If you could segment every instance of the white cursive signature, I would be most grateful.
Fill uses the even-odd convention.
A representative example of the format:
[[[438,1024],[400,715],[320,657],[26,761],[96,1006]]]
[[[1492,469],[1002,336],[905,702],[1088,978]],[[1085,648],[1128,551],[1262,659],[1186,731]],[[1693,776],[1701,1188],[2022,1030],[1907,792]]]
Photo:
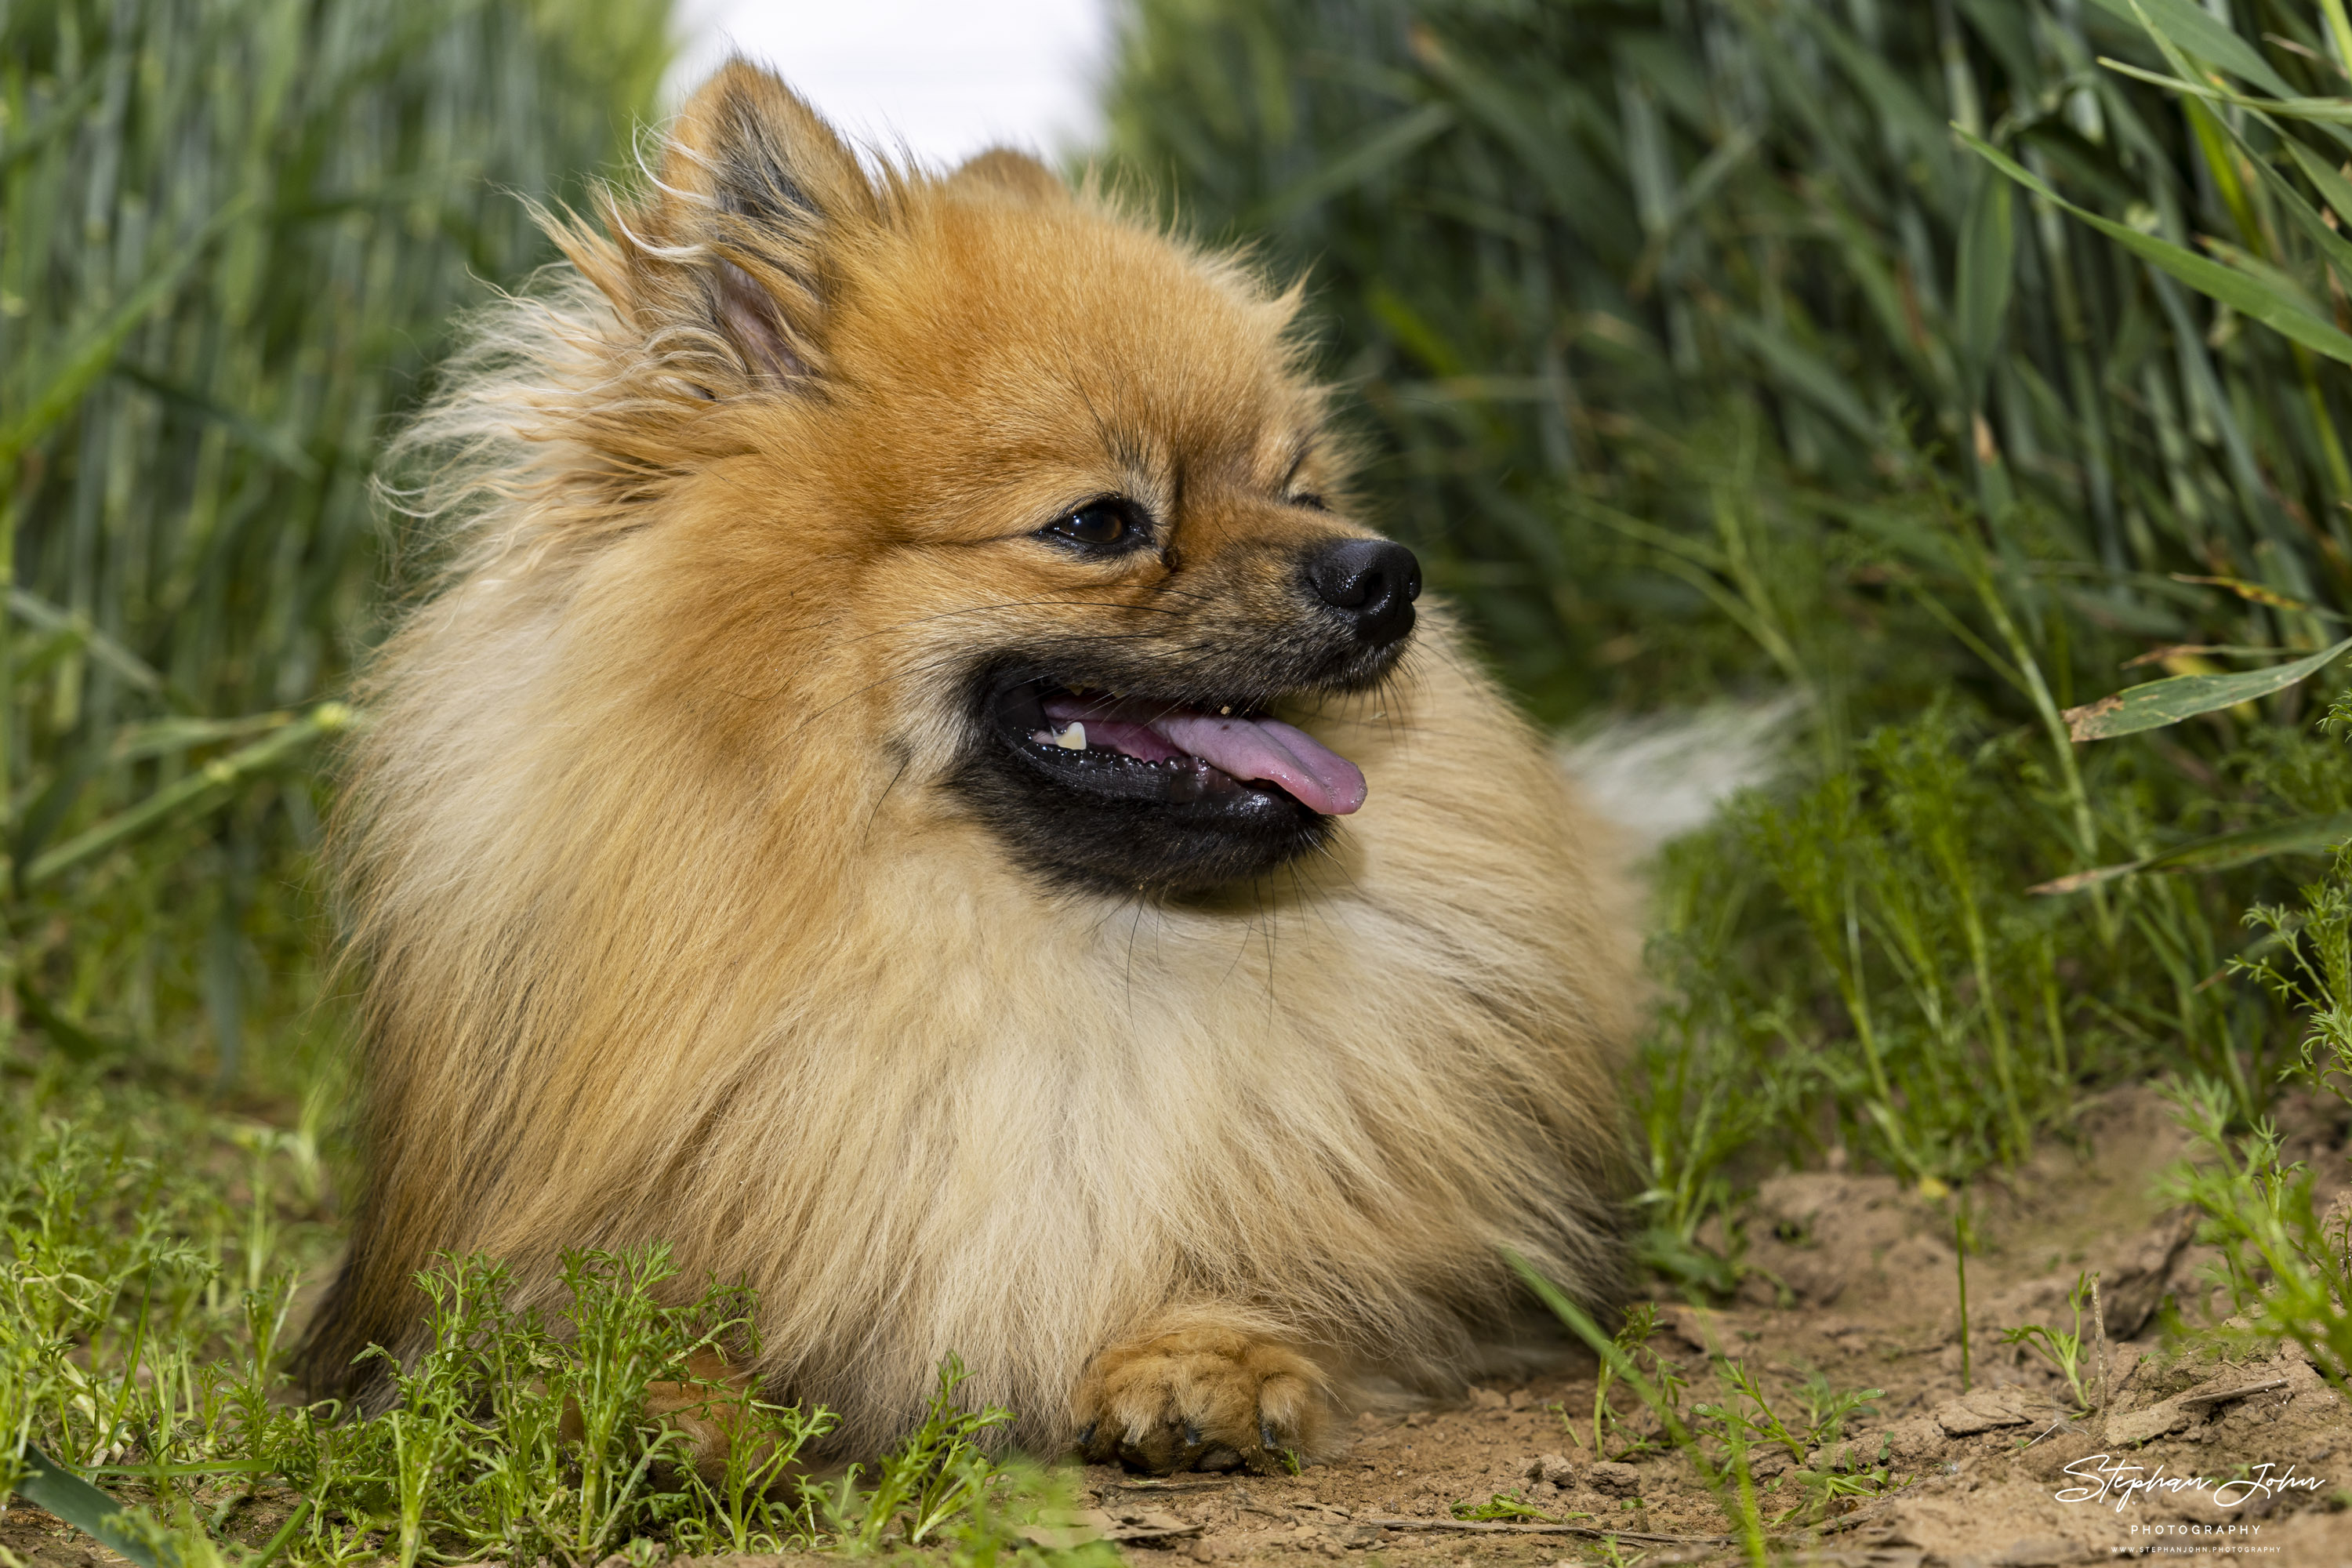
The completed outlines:
[[[2153,1493],[2207,1492],[2213,1505],[2226,1510],[2289,1490],[2314,1491],[2327,1484],[2322,1477],[2295,1474],[2292,1461],[2282,1469],[2267,1462],[2252,1467],[2252,1474],[2219,1482],[2209,1477],[2167,1475],[2161,1463],[2153,1469],[2102,1453],[2089,1456],[2066,1465],[2063,1473],[2088,1484],[2063,1488],[2053,1494],[2055,1500],[2073,1503],[2104,1501],[2112,1496],[2116,1512]]]

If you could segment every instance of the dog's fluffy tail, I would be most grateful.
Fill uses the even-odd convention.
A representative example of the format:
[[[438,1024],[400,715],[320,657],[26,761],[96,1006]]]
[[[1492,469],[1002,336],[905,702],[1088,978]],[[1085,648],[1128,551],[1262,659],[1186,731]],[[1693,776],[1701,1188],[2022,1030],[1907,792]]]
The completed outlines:
[[[1717,702],[1703,707],[1606,719],[1570,731],[1559,741],[1556,753],[1592,809],[1623,831],[1639,855],[1705,825],[1725,801],[1741,790],[1765,784],[1780,773],[1806,715],[1802,698],[1786,693],[1756,700]]]

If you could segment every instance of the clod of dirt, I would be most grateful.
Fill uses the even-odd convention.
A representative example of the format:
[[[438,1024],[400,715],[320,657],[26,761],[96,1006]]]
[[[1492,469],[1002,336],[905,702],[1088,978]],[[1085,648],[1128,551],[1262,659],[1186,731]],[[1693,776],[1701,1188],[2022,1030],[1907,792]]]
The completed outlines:
[[[2022,1426],[2053,1416],[2057,1410],[2051,1400],[2016,1386],[1978,1389],[1938,1406],[1933,1418],[1945,1434],[1953,1437],[1969,1436],[1999,1427]]]
[[[2276,1375],[2261,1376],[2233,1369],[2198,1386],[2138,1409],[2110,1415],[2105,1430],[2110,1443],[2137,1445],[2223,1417],[2226,1408],[2241,1400],[2279,1390],[2294,1390],[2284,1396],[2290,1401],[2305,1386],[2316,1388],[2320,1381],[2301,1358],[2283,1351],[2275,1363]]]
[[[1662,1325],[1668,1329],[1682,1345],[1694,1352],[1703,1354],[1714,1353],[1724,1348],[1721,1333],[1712,1320],[1713,1316],[1684,1304],[1662,1309],[1658,1316]]]
[[[1607,1494],[1622,1497],[1637,1495],[1641,1489],[1642,1474],[1634,1466],[1612,1462],[1597,1462],[1587,1468],[1587,1479],[1593,1488]]]
[[[1529,1459],[1522,1469],[1523,1478],[1533,1483],[1548,1483],[1555,1487],[1564,1487],[1573,1483],[1574,1474],[1572,1464],[1564,1455],[1555,1452],[1547,1452]]]
[[[2192,1416],[2176,1396],[2141,1410],[2113,1415],[2107,1420],[2105,1430],[2107,1442],[2117,1445],[2137,1445],[2185,1429],[2191,1422]]]
[[[1049,1517],[1021,1531],[1030,1544],[1065,1551],[1091,1542],[1107,1541],[1144,1546],[1166,1544],[1200,1534],[1202,1527],[1166,1512],[1129,1504],[1112,1504],[1101,1509],[1073,1510]]]
[[[1940,1458],[1946,1451],[1946,1435],[1938,1423],[1931,1416],[1919,1416],[1895,1422],[1885,1429],[1885,1438],[1889,1457],[1900,1463],[1922,1466]]]

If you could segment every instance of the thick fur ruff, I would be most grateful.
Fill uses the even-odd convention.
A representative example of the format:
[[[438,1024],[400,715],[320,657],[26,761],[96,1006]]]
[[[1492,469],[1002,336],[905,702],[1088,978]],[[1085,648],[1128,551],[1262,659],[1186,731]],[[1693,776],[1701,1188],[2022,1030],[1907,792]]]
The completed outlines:
[[[493,310],[409,443],[431,474],[414,508],[449,526],[453,564],[374,661],[337,838],[353,959],[364,977],[367,1190],[345,1271],[311,1334],[314,1373],[343,1386],[362,1347],[420,1348],[415,1273],[445,1249],[504,1258],[528,1301],[551,1300],[562,1249],[670,1242],[686,1280],[745,1279],[760,1291],[761,1385],[840,1412],[837,1452],[872,1452],[906,1427],[952,1352],[1041,1452],[1118,1427],[1115,1452],[1164,1468],[1215,1446],[1312,1444],[1328,1405],[1365,1374],[1443,1389],[1517,1308],[1507,1247],[1590,1300],[1611,1288],[1622,1152],[1611,1059],[1633,1006],[1630,921],[1603,844],[1549,757],[1432,607],[1379,680],[1257,694],[1362,769],[1370,799],[1281,868],[1209,893],[1097,887],[1051,873],[1051,820],[1024,838],[957,786],[975,751],[975,683],[992,662],[1042,647],[1249,689],[1296,585],[1289,550],[1350,535],[1343,465],[1288,335],[1296,300],[1006,153],[943,177],[863,165],[771,77],[734,64],[688,106],[646,198],[553,225],[572,265],[542,290]],[[1039,522],[1110,492],[1160,520],[1156,550],[1106,563],[1040,541]]]

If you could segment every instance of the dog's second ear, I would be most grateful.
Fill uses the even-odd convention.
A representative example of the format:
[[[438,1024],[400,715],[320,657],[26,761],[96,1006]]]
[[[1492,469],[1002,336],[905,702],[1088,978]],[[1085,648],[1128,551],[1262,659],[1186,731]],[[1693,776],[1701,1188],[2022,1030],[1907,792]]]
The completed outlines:
[[[650,330],[682,324],[716,332],[732,350],[748,384],[791,384],[821,370],[827,250],[845,230],[879,219],[882,199],[852,152],[813,110],[773,75],[738,58],[728,62],[688,102],[667,142],[655,189],[640,205],[611,214],[632,268],[630,310]]]
[[[1037,159],[1007,148],[993,148],[973,156],[955,171],[952,179],[956,184],[985,188],[1022,201],[1041,205],[1067,200],[1070,191],[1061,179]]]

